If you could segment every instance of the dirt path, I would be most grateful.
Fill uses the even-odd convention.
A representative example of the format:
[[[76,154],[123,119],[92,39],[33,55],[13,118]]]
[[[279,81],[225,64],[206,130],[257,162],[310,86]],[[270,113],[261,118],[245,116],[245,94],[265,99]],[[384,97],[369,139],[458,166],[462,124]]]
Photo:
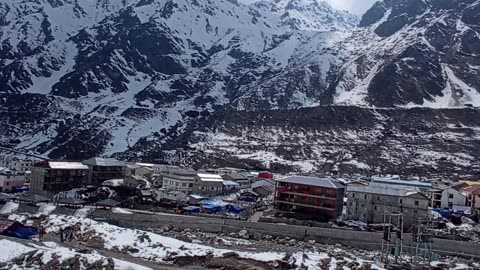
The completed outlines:
[[[196,266],[185,266],[181,267],[170,265],[161,264],[156,262],[148,261],[126,254],[103,249],[92,248],[87,246],[82,242],[76,241],[61,243],[59,237],[55,235],[48,234],[44,236],[43,241],[48,242],[53,242],[57,244],[65,247],[74,249],[78,250],[79,249],[95,251],[99,253],[100,255],[120,260],[139,265],[150,268],[154,270],[206,270],[207,268]]]

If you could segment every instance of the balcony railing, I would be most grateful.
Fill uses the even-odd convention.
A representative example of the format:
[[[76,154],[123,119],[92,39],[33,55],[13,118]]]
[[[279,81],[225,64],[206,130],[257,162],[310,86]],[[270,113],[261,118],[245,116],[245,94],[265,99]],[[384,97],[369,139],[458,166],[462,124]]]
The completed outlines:
[[[293,201],[282,200],[276,199],[275,202],[275,204],[280,204],[278,203],[291,205],[304,207],[308,208],[312,208],[321,210],[332,211],[336,210],[336,208],[334,207],[318,206],[318,205],[302,203]]]

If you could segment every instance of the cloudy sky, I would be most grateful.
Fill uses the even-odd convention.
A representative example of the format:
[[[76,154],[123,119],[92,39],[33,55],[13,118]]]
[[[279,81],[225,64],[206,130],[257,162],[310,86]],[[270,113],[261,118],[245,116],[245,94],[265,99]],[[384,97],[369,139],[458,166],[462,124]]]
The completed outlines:
[[[359,15],[364,15],[362,14],[374,4],[377,0],[326,0],[331,6],[337,9],[350,11],[352,13]]]

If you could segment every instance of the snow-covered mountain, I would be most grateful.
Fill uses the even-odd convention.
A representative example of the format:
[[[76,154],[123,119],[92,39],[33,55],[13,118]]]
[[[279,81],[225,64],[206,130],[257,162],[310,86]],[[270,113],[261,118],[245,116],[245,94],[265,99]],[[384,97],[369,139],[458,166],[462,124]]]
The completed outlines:
[[[170,161],[176,157],[175,149],[199,144],[209,136],[194,136],[199,132],[215,134],[221,126],[231,130],[244,129],[244,126],[227,127],[228,113],[262,111],[274,119],[278,109],[288,109],[294,116],[302,108],[318,106],[354,105],[373,113],[382,108],[395,108],[410,113],[409,107],[461,108],[480,105],[480,38],[480,0],[387,0],[377,3],[360,19],[346,12],[334,10],[321,0],[37,0],[0,0],[0,135],[0,145],[34,151],[54,157],[82,159],[97,155],[119,155],[132,159],[142,158],[151,161]],[[304,153],[294,158],[300,160],[313,157]],[[258,119],[240,114],[253,123]],[[349,111],[348,107],[334,107],[341,111]],[[245,157],[258,153],[257,149]],[[291,160],[291,156],[278,159]]]

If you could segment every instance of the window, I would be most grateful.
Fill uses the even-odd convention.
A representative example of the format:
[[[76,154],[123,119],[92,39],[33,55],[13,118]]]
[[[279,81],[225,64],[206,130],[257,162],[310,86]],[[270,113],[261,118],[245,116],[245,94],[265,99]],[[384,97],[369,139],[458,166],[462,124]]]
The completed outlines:
[[[419,201],[415,201],[415,205],[418,206],[419,205]]]
[[[364,206],[365,208],[365,204],[361,204],[362,209]]]
[[[377,201],[381,201],[381,197],[379,195],[377,198]]]
[[[352,193],[352,198],[355,198],[355,193]]]
[[[454,198],[454,194],[449,194],[449,198],[452,199]]]
[[[367,195],[365,193],[364,198],[365,199],[367,199]]]
[[[361,215],[363,216],[361,217],[366,218],[366,214],[365,213]]]
[[[377,206],[375,204],[374,209],[375,210],[377,210]]]
[[[403,199],[400,199],[400,204],[404,203],[403,202]]]

